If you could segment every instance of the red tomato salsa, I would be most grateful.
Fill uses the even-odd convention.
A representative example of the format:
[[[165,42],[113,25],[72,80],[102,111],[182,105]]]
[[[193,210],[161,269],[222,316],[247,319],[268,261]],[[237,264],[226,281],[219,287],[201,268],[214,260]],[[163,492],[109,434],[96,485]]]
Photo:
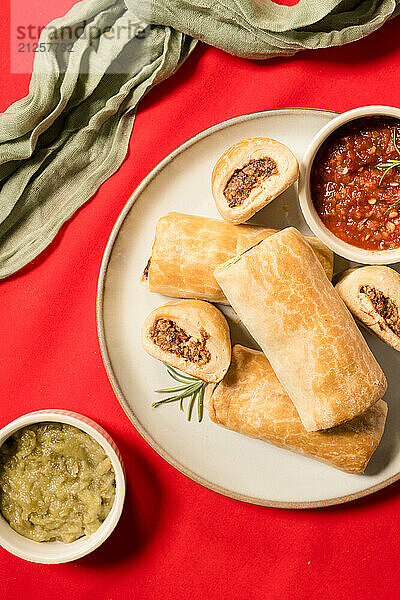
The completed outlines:
[[[378,117],[367,117],[355,120],[343,126],[327,138],[317,154],[311,172],[311,192],[314,205],[323,223],[337,237],[354,246],[369,250],[387,250],[400,247],[400,152],[400,121],[394,118]],[[389,161],[399,161],[399,166],[395,166]]]

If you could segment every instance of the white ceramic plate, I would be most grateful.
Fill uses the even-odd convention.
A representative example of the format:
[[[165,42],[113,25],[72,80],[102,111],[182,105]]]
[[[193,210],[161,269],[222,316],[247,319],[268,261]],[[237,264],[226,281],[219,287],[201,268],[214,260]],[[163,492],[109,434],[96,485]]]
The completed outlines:
[[[300,160],[315,133],[333,117],[336,113],[310,109],[286,109],[268,111],[238,117],[206,130],[182,145],[165,159],[150,173],[133,194],[116,222],[104,255],[99,281],[97,304],[98,333],[104,362],[115,393],[132,422],[147,442],[165,459],[182,472],[206,487],[237,499],[263,505],[296,508],[324,506],[354,499],[378,490],[400,477],[400,400],[397,396],[400,380],[400,355],[380,341],[367,335],[367,340],[391,383],[386,398],[389,405],[388,422],[382,442],[372,459],[364,475],[350,475],[314,461],[216,426],[205,416],[201,423],[197,422],[195,412],[190,423],[174,403],[153,409],[151,405],[159,397],[153,390],[170,386],[171,382],[162,364],[147,355],[141,348],[140,329],[146,315],[154,308],[166,302],[168,298],[148,292],[138,281],[149,256],[157,220],[171,210],[219,218],[211,196],[210,179],[213,164],[226,148],[239,140],[249,137],[262,136],[274,138],[288,145]],[[277,228],[293,225],[305,233],[309,231],[301,215],[295,188],[292,187],[255,216],[251,222]],[[238,323],[230,320],[233,343],[239,342],[256,347],[255,343]],[[336,258],[336,272],[341,271],[351,263]],[[225,314],[230,317],[230,308],[223,308]]]

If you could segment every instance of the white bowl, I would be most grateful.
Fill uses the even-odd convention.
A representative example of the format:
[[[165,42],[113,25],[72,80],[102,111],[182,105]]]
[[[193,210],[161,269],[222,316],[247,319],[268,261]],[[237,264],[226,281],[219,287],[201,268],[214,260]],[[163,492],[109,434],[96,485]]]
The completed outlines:
[[[312,200],[310,185],[310,174],[314,159],[323,142],[337,129],[347,122],[367,116],[388,116],[400,119],[400,108],[378,105],[371,105],[350,110],[334,118],[318,132],[312,140],[300,164],[299,191],[300,206],[306,221],[313,233],[335,253],[347,259],[364,264],[392,264],[400,261],[400,248],[396,249],[383,251],[367,250],[359,248],[345,242],[334,235],[323,223],[319,217]]]
[[[124,470],[121,456],[114,442],[107,432],[95,422],[88,418],[79,414],[62,410],[40,410],[22,416],[13,421],[0,430],[0,446],[13,434],[18,430],[26,426],[42,422],[57,422],[74,426],[90,435],[100,444],[110,459],[115,473],[116,485],[116,491],[114,503],[107,517],[95,533],[89,536],[85,536],[71,543],[55,542],[36,542],[25,537],[14,531],[0,513],[0,545],[11,553],[26,560],[37,563],[52,564],[64,563],[78,559],[88,554],[100,546],[110,535],[118,523],[124,503],[126,486]]]

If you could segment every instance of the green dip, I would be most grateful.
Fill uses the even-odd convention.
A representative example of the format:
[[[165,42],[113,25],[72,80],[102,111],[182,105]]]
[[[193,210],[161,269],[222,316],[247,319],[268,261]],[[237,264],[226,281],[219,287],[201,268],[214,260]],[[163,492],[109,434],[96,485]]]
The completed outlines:
[[[18,431],[5,441],[0,448],[0,512],[14,530],[25,537],[39,542],[50,541],[72,542],[85,535],[92,535],[106,518],[113,504],[115,496],[115,474],[109,458],[101,446],[89,435],[77,428],[67,424],[55,423],[41,423],[28,426]]]

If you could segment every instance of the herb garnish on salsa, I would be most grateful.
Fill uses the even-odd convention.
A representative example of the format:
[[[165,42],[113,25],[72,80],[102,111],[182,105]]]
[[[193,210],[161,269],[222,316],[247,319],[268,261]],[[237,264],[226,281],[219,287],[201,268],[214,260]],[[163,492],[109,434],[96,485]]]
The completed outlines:
[[[311,175],[311,191],[314,205],[323,223],[337,237],[354,246],[369,250],[388,250],[400,247],[400,165],[396,166],[395,162],[400,161],[398,146],[400,142],[400,120],[386,117],[365,117],[348,123],[329,136],[318,152],[313,165]],[[389,170],[386,165],[393,165]]]

